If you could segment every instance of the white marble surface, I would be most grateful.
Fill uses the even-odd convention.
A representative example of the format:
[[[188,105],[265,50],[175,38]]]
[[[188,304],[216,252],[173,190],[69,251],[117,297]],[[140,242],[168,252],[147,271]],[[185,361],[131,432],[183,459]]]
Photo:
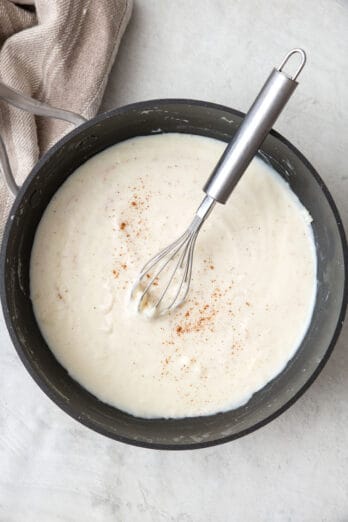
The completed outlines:
[[[332,357],[315,383],[300,401],[278,419],[254,434],[220,447],[179,453],[159,452],[131,447],[107,439],[81,426],[58,409],[35,385],[16,356],[9,339],[1,315],[0,322],[0,522],[155,521],[256,521],[343,522],[348,520],[348,330],[346,326]],[[107,109],[133,101],[161,97],[189,97],[219,102],[245,111],[273,64],[277,64],[287,50],[294,46],[302,46],[308,51],[309,61],[297,92],[276,127],[300,148],[325,179],[337,202],[346,225],[348,225],[348,176],[346,164],[348,109],[348,3],[344,0],[200,0],[136,0],[134,15],[112,72],[103,107]]]

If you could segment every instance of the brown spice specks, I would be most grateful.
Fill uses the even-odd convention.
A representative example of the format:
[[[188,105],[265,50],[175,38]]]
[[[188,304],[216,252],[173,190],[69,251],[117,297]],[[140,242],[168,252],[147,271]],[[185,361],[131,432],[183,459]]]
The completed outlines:
[[[175,330],[178,336],[187,333],[197,333],[207,328],[212,332],[214,328],[214,319],[218,311],[214,309],[208,304],[206,304],[197,310],[193,307],[189,308],[191,309],[185,313],[183,317],[180,325],[176,326]]]

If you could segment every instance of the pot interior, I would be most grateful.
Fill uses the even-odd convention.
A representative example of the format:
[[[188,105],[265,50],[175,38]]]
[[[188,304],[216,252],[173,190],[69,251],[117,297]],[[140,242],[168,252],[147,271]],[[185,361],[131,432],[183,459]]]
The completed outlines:
[[[23,186],[12,209],[3,240],[1,264],[1,295],[5,317],[14,345],[27,369],[46,394],[75,419],[110,437],[138,445],[171,449],[194,448],[231,440],[247,433],[266,423],[284,410],[308,387],[325,363],[333,347],[343,321],[346,297],[345,278],[345,258],[346,250],[343,229],[335,207],[323,183],[310,165],[295,148],[273,131],[265,140],[260,153],[286,180],[313,217],[313,226],[318,262],[318,280],[316,304],[309,329],[298,351],[282,372],[264,388],[255,394],[247,404],[235,410],[211,416],[172,420],[164,419],[146,420],[134,417],[101,402],[74,381],[56,360],[43,339],[36,323],[29,295],[29,266],[31,249],[37,225],[51,197],[71,173],[89,158],[107,147],[131,137],[162,132],[192,133],[228,141],[240,125],[243,115],[239,112],[216,105],[185,100],[165,100],[136,104],[99,116],[66,136],[42,158]]]

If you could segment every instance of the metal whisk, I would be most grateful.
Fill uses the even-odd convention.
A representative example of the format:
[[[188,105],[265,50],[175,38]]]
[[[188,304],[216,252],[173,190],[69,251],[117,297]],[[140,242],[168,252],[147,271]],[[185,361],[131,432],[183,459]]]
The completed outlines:
[[[134,283],[131,292],[131,299],[135,301],[138,312],[143,312],[150,316],[164,315],[182,304],[185,300],[189,291],[192,272],[194,248],[199,231],[212,210],[216,202],[225,203],[269,132],[287,102],[298,84],[296,80],[306,63],[306,53],[301,49],[293,49],[287,54],[279,67],[273,70],[244,119],[240,127],[227,147],[203,189],[206,194],[187,230],[175,241],[163,249],[145,264]],[[301,60],[295,73],[292,77],[282,71],[291,56],[299,53]]]

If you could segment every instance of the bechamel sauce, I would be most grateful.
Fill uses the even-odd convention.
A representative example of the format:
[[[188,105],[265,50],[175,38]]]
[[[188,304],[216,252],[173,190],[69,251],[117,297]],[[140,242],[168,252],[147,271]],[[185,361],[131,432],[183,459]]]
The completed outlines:
[[[310,321],[316,292],[316,259],[309,214],[279,175],[258,158],[254,160],[225,206],[217,205],[201,231],[196,246],[192,283],[188,302],[168,316],[151,320],[133,314],[127,304],[130,287],[137,273],[147,259],[185,230],[202,198],[201,187],[225,148],[225,143],[202,137],[176,134],[166,134],[132,139],[107,149],[84,164],[68,179],[53,197],[38,227],[32,252],[30,277],[32,302],[38,323],[47,343],[58,360],[78,382],[103,401],[138,416],[147,417],[180,417],[210,414],[238,407],[280,372],[298,348]]]

